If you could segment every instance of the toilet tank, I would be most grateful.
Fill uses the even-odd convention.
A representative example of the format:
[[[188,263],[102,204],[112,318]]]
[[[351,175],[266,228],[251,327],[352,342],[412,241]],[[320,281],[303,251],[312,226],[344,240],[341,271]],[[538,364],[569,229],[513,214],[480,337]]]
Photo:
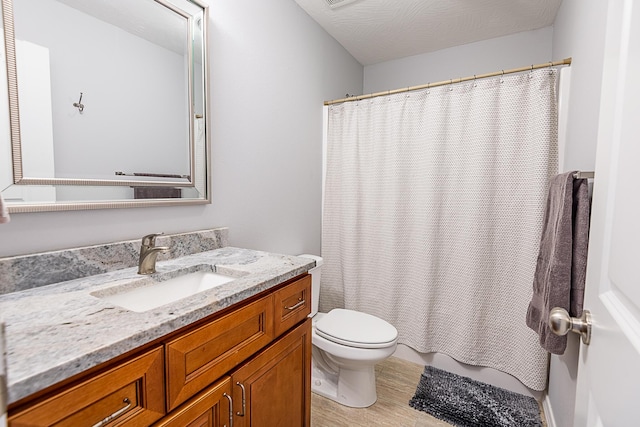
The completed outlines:
[[[319,256],[306,254],[300,255],[300,257],[312,259],[316,261],[316,266],[308,271],[312,277],[312,283],[311,287],[312,299],[311,313],[310,313],[309,317],[313,317],[318,311],[319,299],[320,285],[321,271],[321,267],[323,263],[323,258]]]

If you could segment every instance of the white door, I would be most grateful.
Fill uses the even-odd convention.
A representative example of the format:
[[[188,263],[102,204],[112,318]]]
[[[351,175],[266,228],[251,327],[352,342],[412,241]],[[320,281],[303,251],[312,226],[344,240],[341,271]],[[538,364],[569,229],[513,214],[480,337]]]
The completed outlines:
[[[594,426],[616,427],[640,426],[640,3],[636,0],[611,0],[609,4],[607,32],[593,198],[588,268],[584,308],[591,311],[593,326],[590,346],[581,344],[578,373],[575,427]]]

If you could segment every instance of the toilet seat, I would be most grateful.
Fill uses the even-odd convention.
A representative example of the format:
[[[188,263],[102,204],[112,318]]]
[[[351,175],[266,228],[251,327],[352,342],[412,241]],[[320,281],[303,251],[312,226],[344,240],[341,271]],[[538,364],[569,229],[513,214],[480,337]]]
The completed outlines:
[[[326,339],[346,346],[371,349],[388,347],[394,345],[397,339],[398,334],[396,328],[387,322],[377,317],[364,313],[351,310],[341,309],[334,309],[315,322],[315,328],[316,334]]]

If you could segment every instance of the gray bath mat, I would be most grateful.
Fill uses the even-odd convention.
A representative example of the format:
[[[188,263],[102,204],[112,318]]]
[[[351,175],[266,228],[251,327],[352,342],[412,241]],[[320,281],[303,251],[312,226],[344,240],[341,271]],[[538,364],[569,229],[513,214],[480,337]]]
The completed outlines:
[[[414,397],[408,403],[414,408],[428,413],[437,418],[459,427],[542,427],[542,423],[537,401],[533,398],[516,393],[432,367],[426,366],[419,383]]]

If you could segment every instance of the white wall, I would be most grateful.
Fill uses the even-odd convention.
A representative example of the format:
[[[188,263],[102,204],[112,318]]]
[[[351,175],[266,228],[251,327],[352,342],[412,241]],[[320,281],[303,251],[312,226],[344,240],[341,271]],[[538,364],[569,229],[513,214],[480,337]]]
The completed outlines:
[[[446,49],[426,54],[412,56],[365,67],[364,84],[364,93],[371,93],[459,78],[546,62],[551,61],[551,50],[553,31],[550,26],[539,30],[529,31]],[[564,58],[552,58],[556,60]]]
[[[136,238],[150,232],[179,232],[219,226],[230,226],[230,245],[284,253],[320,253],[322,109],[323,101],[362,91],[362,66],[356,61],[291,0],[210,0],[210,29],[212,125],[212,205],[22,214],[14,214],[10,223],[0,225],[0,256],[5,256]]]
[[[568,118],[566,132],[566,146],[564,156],[564,170],[594,170],[600,102],[600,89],[603,67],[607,1],[598,1],[564,0],[557,15],[554,25],[553,50],[553,58],[572,57],[571,74],[571,86],[568,109]],[[550,427],[573,426],[579,344],[579,337],[571,333],[564,356],[551,356],[548,396],[545,407]]]
[[[20,59],[16,65],[19,78],[18,94],[20,111],[26,112],[20,119],[20,136],[22,140],[27,140],[31,143],[21,145],[23,173],[28,169],[24,159],[29,159],[28,165],[32,171],[38,171],[38,177],[55,177],[54,158],[53,129],[51,103],[51,91],[49,50],[39,45],[16,39],[15,44],[16,54]],[[36,202],[56,202],[56,189],[49,186],[19,186],[15,185],[1,193],[5,201],[13,203]],[[12,172],[12,167],[9,163],[7,173]],[[7,182],[13,183],[13,178]]]
[[[595,163],[595,157],[602,71],[603,67],[606,18],[608,1],[587,2],[576,0],[564,0],[556,18],[554,26],[553,49],[554,57],[572,56],[571,97],[569,103],[569,125],[567,131],[567,145],[565,155],[565,169],[593,170]]]

